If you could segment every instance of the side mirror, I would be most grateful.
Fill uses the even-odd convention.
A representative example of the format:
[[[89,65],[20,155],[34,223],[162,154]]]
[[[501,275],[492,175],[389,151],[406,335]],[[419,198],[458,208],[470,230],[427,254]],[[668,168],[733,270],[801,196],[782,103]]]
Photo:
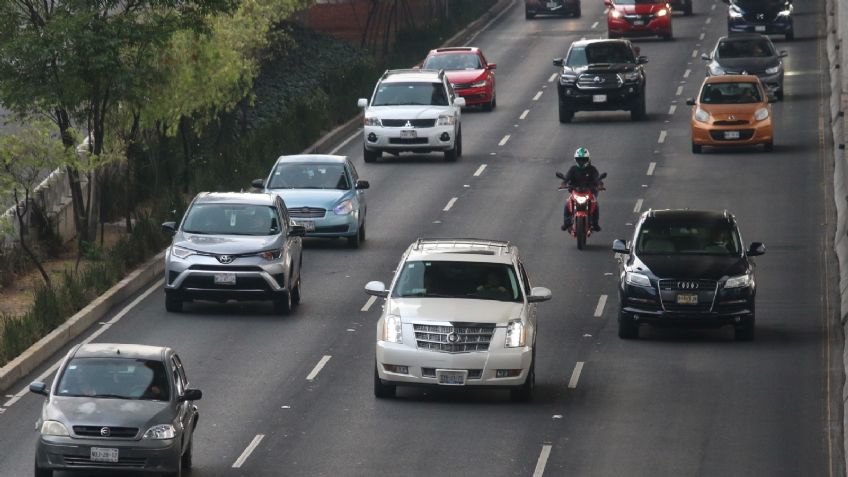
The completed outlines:
[[[359,190],[369,189],[371,184],[367,181],[363,180],[358,180],[355,186],[356,189]]]
[[[33,382],[29,385],[29,391],[33,393],[38,394],[45,396],[49,396],[49,392],[47,389],[46,384],[42,382],[37,381]]]
[[[606,172],[599,174],[599,179],[603,179],[607,177],[607,173]]]
[[[560,178],[561,180],[565,180],[565,176],[564,174],[560,172],[556,172],[556,177]]]
[[[454,104],[459,107],[464,107],[466,106],[466,102],[465,98],[461,97],[458,97],[454,99]]]
[[[628,249],[624,240],[620,239],[613,240],[612,250],[617,253],[626,254],[630,254],[630,250]]]
[[[306,230],[304,226],[302,225],[298,225],[294,224],[289,226],[288,236],[293,236],[302,237],[306,235]]]
[[[782,51],[779,51],[778,56],[782,58],[788,56],[788,52],[784,50],[780,50]]]
[[[264,189],[264,180],[262,179],[254,179],[251,183],[251,187],[258,189]]]
[[[759,242],[752,242],[747,252],[747,255],[752,256],[757,256],[765,254],[766,250],[765,245]]]
[[[365,288],[365,292],[370,295],[381,297],[385,297],[388,296],[388,291],[385,287],[385,283],[378,281],[371,281],[366,284]]]
[[[365,98],[359,98],[357,102],[357,106],[360,108],[366,108],[368,105],[368,100]]]
[[[495,70],[497,68],[497,64],[491,63],[490,62],[487,66],[487,69],[490,70]]]
[[[555,58],[552,63],[553,63],[553,66],[560,67],[564,66],[564,62],[563,58]]]
[[[686,98],[685,103],[687,104],[685,105],[693,106],[695,105],[695,101],[694,98]]]
[[[711,58],[709,54],[706,53],[702,53],[701,55],[701,59],[705,61],[711,61],[712,58]]]
[[[166,233],[172,236],[175,235],[176,231],[176,222],[164,222],[161,226],[161,230]]]
[[[637,64],[647,64],[648,62],[648,58],[645,56],[638,56],[637,59]]]
[[[530,292],[530,294],[527,298],[527,301],[530,303],[542,302],[550,300],[552,298],[552,294],[550,289],[543,287],[533,287]]]
[[[202,397],[202,391],[199,389],[193,389],[189,388],[184,391],[183,395],[179,396],[178,399],[179,402],[192,401],[200,400]]]
[[[776,95],[770,93],[767,95],[768,103],[774,103],[778,102],[778,99]]]

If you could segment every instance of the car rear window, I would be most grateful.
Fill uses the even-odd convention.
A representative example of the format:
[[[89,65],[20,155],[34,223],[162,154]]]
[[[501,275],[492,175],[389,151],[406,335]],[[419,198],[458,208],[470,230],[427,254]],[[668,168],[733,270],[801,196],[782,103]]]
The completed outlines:
[[[381,83],[378,88],[375,94],[371,106],[398,105],[424,105],[447,106],[448,100],[446,91],[442,83],[414,82],[402,83]]]
[[[280,233],[280,226],[277,216],[276,210],[273,206],[241,204],[199,203],[192,206],[187,213],[182,229],[184,233],[222,235],[242,235],[261,236],[276,235]]]
[[[282,163],[277,165],[272,175],[268,188],[273,189],[328,189],[349,190],[351,186],[343,164],[288,163]]]
[[[450,298],[463,298],[518,302],[522,301],[520,286],[514,268],[507,264],[455,261],[409,261],[404,263],[393,292],[393,297]]]
[[[752,39],[750,40],[734,40],[722,41],[719,45],[717,52],[717,56],[724,59],[743,58],[761,58],[774,56],[774,52],[771,43],[766,39]]]
[[[430,56],[423,65],[424,69],[464,70],[472,70],[481,69],[482,65],[479,56],[475,53],[461,54],[453,53],[441,54]]]
[[[168,401],[170,397],[170,385],[164,364],[157,360],[122,358],[74,358],[69,362],[59,379],[56,395],[66,397],[82,397]]]
[[[704,85],[700,98],[700,102],[706,104],[734,104],[757,103],[762,102],[762,96],[757,84],[752,82],[723,82],[719,83],[708,83]]]
[[[676,219],[672,220],[652,219],[644,222],[636,239],[636,252],[642,255],[668,255],[681,254],[735,256],[741,254],[741,242],[738,234],[729,222],[722,220]]]

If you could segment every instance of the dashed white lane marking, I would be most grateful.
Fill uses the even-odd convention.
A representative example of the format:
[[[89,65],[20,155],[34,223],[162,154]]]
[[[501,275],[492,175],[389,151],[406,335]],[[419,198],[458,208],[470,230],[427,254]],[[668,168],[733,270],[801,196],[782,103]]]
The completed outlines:
[[[522,120],[526,118],[530,111],[529,109],[523,111],[519,118],[520,119]]]
[[[691,57],[694,58],[698,55],[698,50],[696,49],[695,48],[692,52]]]
[[[667,135],[667,131],[665,130],[661,130],[659,135],[658,142],[658,143],[662,144],[665,140]]]
[[[598,26],[598,22],[597,21],[593,23],[590,28],[593,29],[597,27]]]
[[[473,175],[473,176],[478,177],[484,172],[487,167],[487,164],[481,164],[478,168]]]
[[[603,311],[608,298],[608,295],[601,295],[596,306],[596,308],[594,312],[594,317],[600,317],[603,315]]]
[[[363,133],[359,132],[361,131],[357,131],[337,146],[330,151],[329,155],[334,155],[340,150],[348,144],[354,139]]]
[[[676,109],[676,105],[671,105],[668,112],[669,115],[673,115],[675,113]]]
[[[656,162],[650,162],[646,175],[651,176],[652,176],[655,170],[656,164]]]
[[[443,209],[443,211],[447,212],[448,211],[451,209],[458,199],[457,197],[454,197],[450,199],[447,204]]]
[[[707,24],[711,23],[712,18],[710,17],[709,17],[705,20],[705,24]]]
[[[705,36],[705,32],[702,32],[699,36],[699,40],[704,40]]]
[[[498,144],[498,146],[504,146],[509,140],[511,136],[509,135],[505,135]]]
[[[711,6],[711,10],[715,10],[716,8],[716,4],[714,4]]]
[[[233,464],[231,468],[240,468],[264,438],[266,436],[263,434],[257,434],[251,442],[243,452]]]
[[[533,475],[533,477],[542,477],[544,473],[547,461],[549,457],[551,450],[551,444],[544,444],[537,462]]]
[[[313,381],[317,376],[326,364],[332,357],[329,355],[324,355],[309,374],[306,379],[308,381]]]
[[[541,96],[543,93],[543,91],[538,91],[534,97],[532,99],[533,101],[537,101]]]
[[[688,78],[691,73],[691,69],[686,69],[683,76],[684,79]]]
[[[639,213],[641,210],[643,203],[643,198],[642,200],[641,198],[636,201],[633,211],[635,213]]]
[[[680,96],[682,94],[683,90],[683,86],[678,86],[678,87],[675,94],[677,95],[675,96]]]
[[[553,82],[557,78],[558,74],[559,73],[554,73],[548,78],[548,82]]]
[[[363,307],[361,309],[362,312],[366,312],[370,310],[370,308],[375,302],[377,298],[376,296],[371,296],[367,301]]]
[[[102,334],[126,315],[135,306],[155,291],[160,290],[164,283],[164,279],[160,279],[144,292],[115,315],[112,319],[105,323],[88,337],[82,341],[83,345],[91,342]],[[44,381],[52,374],[56,371],[61,363],[61,360],[55,363],[33,380],[36,381]],[[29,392],[28,385],[3,404],[3,407],[10,407],[18,401]]]
[[[575,366],[568,384],[568,389],[574,389],[577,387],[580,375],[584,366],[584,362],[577,362]]]

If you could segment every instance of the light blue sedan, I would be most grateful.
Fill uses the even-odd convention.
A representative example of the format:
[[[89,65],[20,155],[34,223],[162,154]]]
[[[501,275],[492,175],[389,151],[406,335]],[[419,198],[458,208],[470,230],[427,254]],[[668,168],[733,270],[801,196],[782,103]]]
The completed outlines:
[[[366,236],[366,198],[365,189],[369,189],[369,182],[360,179],[352,162],[346,156],[326,155],[291,155],[279,157],[270,174],[266,180],[257,179],[252,182],[253,187],[280,195],[286,204],[291,218],[296,224],[304,226],[308,237],[345,237],[350,247],[357,248]]]

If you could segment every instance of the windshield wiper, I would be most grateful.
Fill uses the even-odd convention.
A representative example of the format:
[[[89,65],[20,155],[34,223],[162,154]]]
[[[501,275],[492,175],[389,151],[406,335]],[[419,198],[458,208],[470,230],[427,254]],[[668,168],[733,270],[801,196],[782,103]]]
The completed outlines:
[[[210,232],[199,231],[189,230],[185,230],[184,228],[183,232],[185,233],[194,234],[200,234],[200,235],[204,234],[208,234]]]
[[[122,395],[112,394],[94,394],[96,395],[91,395],[86,397],[99,398],[110,398],[119,399],[130,400],[134,399],[134,398]]]

